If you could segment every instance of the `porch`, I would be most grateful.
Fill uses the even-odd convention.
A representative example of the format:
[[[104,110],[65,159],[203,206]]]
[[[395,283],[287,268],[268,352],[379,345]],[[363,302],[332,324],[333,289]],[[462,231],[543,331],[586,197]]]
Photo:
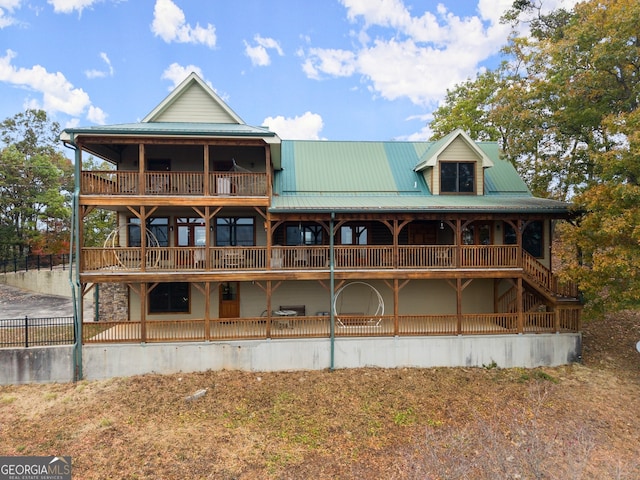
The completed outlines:
[[[84,322],[82,326],[83,344],[126,343],[154,343],[282,339],[331,338],[331,317],[327,315],[308,315],[310,316],[226,318],[220,319],[158,320],[111,322]],[[520,315],[515,313],[428,315],[339,315],[334,318],[334,337],[396,337],[500,335],[555,333],[578,333],[580,329],[580,305],[575,305],[558,306],[555,312],[525,312]]]
[[[140,195],[163,196],[237,196],[258,197],[267,196],[267,173],[256,173],[220,171],[211,172],[207,174],[201,171],[154,171],[144,172],[120,170],[81,171],[80,187],[82,195],[109,195],[136,196]]]

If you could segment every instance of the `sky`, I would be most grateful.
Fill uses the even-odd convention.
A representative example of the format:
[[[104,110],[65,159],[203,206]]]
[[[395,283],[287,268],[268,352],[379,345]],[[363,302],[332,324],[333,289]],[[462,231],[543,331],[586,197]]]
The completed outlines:
[[[429,121],[449,88],[499,64],[501,47],[505,45],[511,28],[498,21],[514,0],[62,0],[0,0],[0,121],[31,108],[43,109],[64,128],[137,122],[146,116],[192,71],[205,80],[238,116],[251,126],[267,126],[284,139],[356,140],[361,141],[426,140],[430,137]],[[578,0],[544,0],[546,11],[560,6],[570,9]]]

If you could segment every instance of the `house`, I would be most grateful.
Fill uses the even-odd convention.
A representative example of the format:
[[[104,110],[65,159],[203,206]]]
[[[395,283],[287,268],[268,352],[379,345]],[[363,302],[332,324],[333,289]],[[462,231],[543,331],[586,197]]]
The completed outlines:
[[[77,351],[78,370],[91,377],[163,371],[233,368],[268,370],[378,366],[482,365],[494,362],[504,366],[531,366],[571,362],[580,356],[580,305],[575,285],[559,283],[552,270],[552,242],[554,223],[572,217],[570,204],[533,196],[512,165],[501,157],[496,142],[476,142],[459,129],[436,142],[285,141],[266,128],[247,125],[206,83],[193,73],[139,123],[66,129],[60,139],[75,151],[76,176],[74,246],[78,260],[76,276],[78,329],[83,340]],[[82,225],[88,214],[101,208],[117,212],[117,224],[103,245],[84,245]],[[114,169],[84,172],[81,160],[90,155],[108,161]],[[94,318],[82,318],[83,304],[92,293],[100,298]]]

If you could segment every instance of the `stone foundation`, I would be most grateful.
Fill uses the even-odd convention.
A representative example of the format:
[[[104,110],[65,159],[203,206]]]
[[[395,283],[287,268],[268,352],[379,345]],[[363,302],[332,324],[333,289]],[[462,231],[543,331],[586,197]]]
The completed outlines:
[[[128,300],[128,290],[127,285],[115,283],[104,283],[99,285],[99,300],[98,315],[99,321],[129,321]]]

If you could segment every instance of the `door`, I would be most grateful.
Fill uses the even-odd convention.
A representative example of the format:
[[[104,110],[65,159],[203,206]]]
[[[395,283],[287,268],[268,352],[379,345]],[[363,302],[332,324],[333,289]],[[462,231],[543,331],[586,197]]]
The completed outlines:
[[[436,244],[436,238],[437,240],[435,224],[413,223],[408,226],[409,245],[431,245]]]
[[[179,218],[176,220],[177,226],[177,234],[176,245],[179,247],[193,247],[181,250],[179,252],[178,264],[182,266],[188,266],[193,264],[195,268],[204,267],[206,232],[204,219],[199,218]]]
[[[219,287],[219,318],[238,318],[240,314],[239,282],[222,282]]]

